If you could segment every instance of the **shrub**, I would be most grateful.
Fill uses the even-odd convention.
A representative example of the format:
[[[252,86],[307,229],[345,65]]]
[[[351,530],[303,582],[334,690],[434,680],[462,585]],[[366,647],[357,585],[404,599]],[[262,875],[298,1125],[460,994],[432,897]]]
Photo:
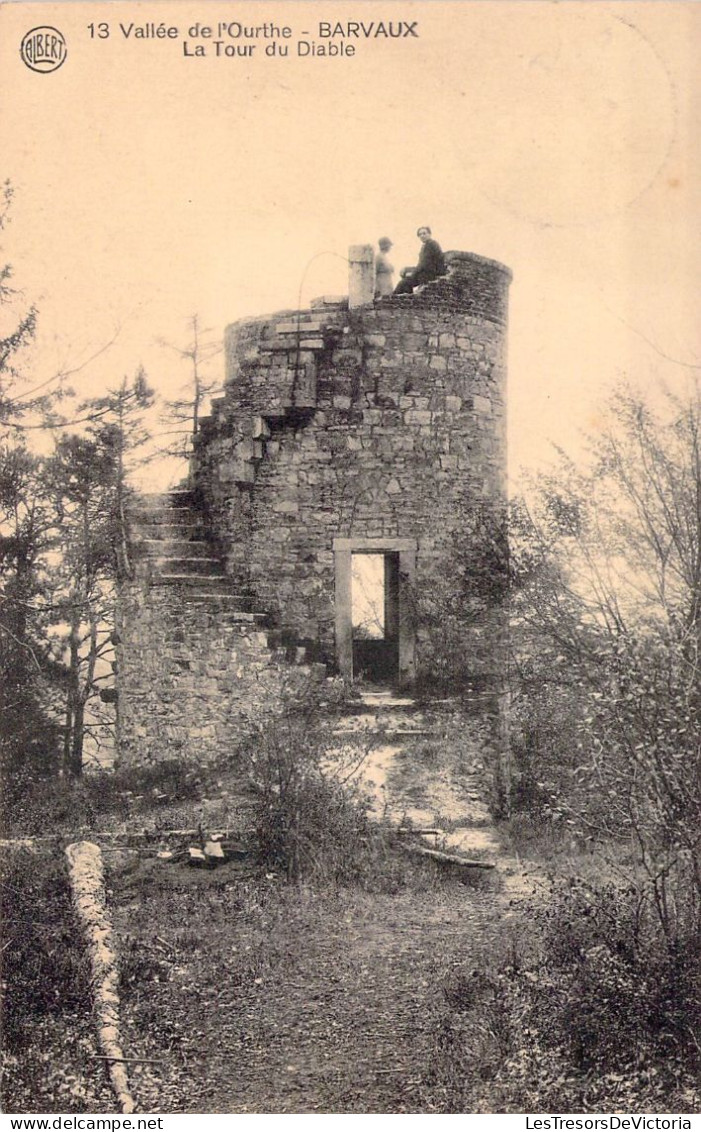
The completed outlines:
[[[548,909],[530,908],[529,919],[538,932],[539,942],[528,952],[521,941],[502,946],[497,955],[454,977],[445,990],[449,1010],[439,1034],[435,1071],[447,1090],[449,1106],[467,1106],[464,1111],[595,1111],[613,1107],[630,1111],[671,1111],[692,1103],[699,1065],[698,1031],[700,1006],[699,943],[694,937],[668,941],[634,890],[611,887],[590,888],[577,881],[557,888]],[[500,1107],[481,1109],[480,1103]]]
[[[119,808],[141,800],[145,807],[174,800],[195,799],[199,797],[202,783],[198,769],[191,767],[182,759],[168,759],[143,767],[120,766],[115,771],[103,771],[85,777],[85,789],[95,809],[100,812]]]
[[[1,828],[6,835],[29,836],[52,830],[73,832],[93,828],[103,814],[114,814],[126,819],[134,810],[145,810],[177,800],[182,801],[199,797],[201,785],[200,773],[177,760],[166,760],[149,767],[129,767],[86,773],[79,779],[57,778],[50,780],[24,780],[22,792],[16,791],[11,801],[4,799]]]
[[[43,1016],[90,1010],[91,1000],[88,965],[82,936],[71,907],[67,875],[61,857],[43,858],[26,850],[8,853],[3,860],[1,898],[4,945],[2,953],[2,1019],[4,1040],[9,1051],[32,1043],[32,1025]]]
[[[578,715],[579,703],[577,690],[532,674],[528,680],[522,679],[518,692],[511,700],[510,737],[513,762],[512,809],[514,813],[528,813],[538,825],[558,824],[568,815],[577,790],[575,771],[581,759],[579,754]]]
[[[289,880],[314,879],[344,884],[357,883],[370,887],[395,890],[403,885],[415,870],[390,851],[388,828],[369,818],[369,798],[358,781],[358,773],[377,737],[369,738],[362,728],[342,742],[333,736],[333,722],[348,703],[349,691],[340,681],[315,684],[302,671],[289,676],[283,698],[283,714],[269,715],[238,751],[248,769],[255,798],[255,815],[260,856],[266,866],[284,871]]]
[[[654,407],[625,385],[614,394],[590,443],[584,471],[561,454],[555,474],[538,477],[529,506],[517,505],[512,512],[512,647],[521,677],[514,742],[520,765],[520,802],[545,820],[569,820],[579,837],[602,841],[633,840],[665,938],[701,934],[701,796],[699,792],[701,572],[699,509],[701,400],[694,385],[678,396],[668,390]]]
[[[291,881],[313,876],[342,883],[362,879],[386,853],[385,839],[380,829],[369,822],[367,800],[357,785],[345,780],[345,774],[329,758],[328,747],[319,728],[304,713],[287,715],[264,726],[247,750],[252,782],[257,797],[256,812],[257,833],[261,859],[271,868],[281,869]]]

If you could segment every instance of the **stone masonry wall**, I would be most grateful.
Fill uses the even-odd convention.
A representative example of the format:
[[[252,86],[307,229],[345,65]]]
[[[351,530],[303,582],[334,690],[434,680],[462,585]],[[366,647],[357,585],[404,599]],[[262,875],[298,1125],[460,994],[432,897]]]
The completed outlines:
[[[119,760],[130,764],[147,765],[165,760],[185,759],[192,767],[233,756],[242,737],[264,713],[279,707],[283,678],[279,653],[271,646],[263,615],[233,586],[207,542],[196,497],[188,489],[176,489],[165,494],[143,495],[131,500],[128,511],[131,578],[123,577],[119,582],[116,629]]]
[[[232,752],[237,740],[280,693],[280,672],[267,645],[267,635],[254,625],[228,624],[215,607],[180,600],[173,586],[150,587],[146,581],[121,584],[118,627],[119,714],[120,761],[144,765],[184,756],[190,765],[204,764]]]
[[[455,531],[467,531],[468,557],[474,549],[475,572],[482,568],[484,526],[499,519],[505,507],[506,449],[506,305],[510,272],[500,264],[464,253],[448,253],[450,273],[410,296],[390,297],[348,311],[338,302],[238,324],[227,330],[227,382],[225,394],[199,432],[194,464],[195,483],[231,577],[302,642],[316,642],[324,659],[334,658],[334,537],[417,538],[416,585],[418,593],[439,583]],[[475,672],[490,673],[502,664],[486,609],[472,640]],[[490,601],[476,592],[476,603]]]
[[[151,586],[145,578],[121,584],[117,631],[119,760],[133,765],[150,765],[165,759],[184,758],[192,767],[226,757],[251,724],[275,703],[280,691],[280,673],[267,642],[266,634],[254,624],[229,624],[213,602],[206,605],[184,601],[174,586]]]

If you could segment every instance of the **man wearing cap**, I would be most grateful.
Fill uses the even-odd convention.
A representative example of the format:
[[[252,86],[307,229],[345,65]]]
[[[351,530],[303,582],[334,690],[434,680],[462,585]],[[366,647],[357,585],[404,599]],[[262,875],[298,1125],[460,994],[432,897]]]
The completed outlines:
[[[387,254],[393,245],[391,240],[386,237],[381,237],[378,242],[379,251],[375,257],[375,297],[379,298],[393,294],[393,285],[394,269],[387,259]]]
[[[394,291],[394,295],[412,293],[414,288],[446,274],[445,259],[441,248],[437,241],[431,238],[431,229],[427,226],[422,226],[417,231],[417,235],[421,241],[422,245],[417,266],[413,268],[404,268],[401,273],[402,277]]]

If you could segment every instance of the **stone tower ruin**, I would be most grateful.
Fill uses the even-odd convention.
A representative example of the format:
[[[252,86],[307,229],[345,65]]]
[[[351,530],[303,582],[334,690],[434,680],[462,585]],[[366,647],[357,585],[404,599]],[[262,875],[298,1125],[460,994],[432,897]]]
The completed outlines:
[[[451,553],[459,536],[463,585],[474,567],[476,616],[465,626],[464,647],[476,682],[497,684],[503,667],[503,612],[477,581],[484,573],[484,530],[503,516],[506,490],[506,321],[510,271],[500,263],[464,252],[446,252],[447,274],[408,295],[373,299],[372,248],[351,248],[349,297],[315,299],[310,309],[239,321],[226,328],[226,388],[196,435],[189,489],[138,500],[130,521],[135,576],[121,586],[118,633],[119,745],[124,758],[202,757],[225,750],[234,728],[277,694],[281,663],[317,664],[348,678],[410,686],[429,675],[437,628],[421,621],[422,597],[446,583]],[[374,579],[378,612],[373,633],[358,627],[354,606],[365,566]]]

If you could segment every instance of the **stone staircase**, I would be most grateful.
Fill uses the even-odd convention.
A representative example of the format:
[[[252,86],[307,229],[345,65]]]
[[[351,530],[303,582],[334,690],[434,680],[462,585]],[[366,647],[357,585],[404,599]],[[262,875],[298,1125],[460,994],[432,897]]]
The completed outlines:
[[[451,726],[451,701],[419,704],[409,696],[397,696],[388,691],[363,691],[355,711],[339,718],[331,735],[330,764],[352,763],[354,746],[366,746],[367,756],[352,777],[364,787],[370,800],[369,814],[406,837],[407,845],[419,846],[496,870],[494,874],[508,916],[515,916],[519,907],[544,891],[545,879],[537,862],[518,858],[504,843],[487,804],[490,774],[480,721],[466,717]],[[458,745],[462,753],[457,761],[455,756]]]
[[[130,526],[132,546],[140,575],[147,580],[149,588],[172,587],[172,602],[189,607],[198,607],[225,626],[246,625],[264,635],[270,655],[279,663],[305,667],[317,663],[308,646],[298,641],[295,635],[283,626],[274,626],[268,613],[256,608],[252,596],[244,592],[225,571],[222,562],[212,549],[195,493],[186,488],[176,488],[165,493],[140,495],[130,511]]]
[[[228,760],[242,736],[281,703],[286,664],[315,675],[302,650],[283,647],[265,612],[255,608],[252,598],[227,575],[207,540],[204,520],[194,495],[184,488],[167,493],[137,496],[128,511],[133,575],[120,581],[116,623],[119,760],[130,765],[150,765],[174,758],[194,767]]]
[[[367,755],[354,777],[365,785],[371,800],[370,814],[402,833],[415,834],[414,843],[481,862],[490,868],[502,853],[491,815],[485,801],[487,773],[484,766],[481,738],[478,727],[465,719],[459,737],[453,722],[450,738],[445,736],[450,719],[449,704],[418,704],[410,696],[397,696],[387,691],[362,691],[357,710],[339,720],[332,735],[347,759],[355,743],[367,744]],[[455,760],[458,743],[465,760],[458,765]]]
[[[228,622],[266,623],[266,615],[253,609],[250,597],[235,588],[207,539],[204,524],[193,492],[183,488],[160,494],[140,495],[130,512],[133,548],[141,570],[147,575],[150,586],[177,586],[178,592],[174,599],[190,603],[205,604],[225,616]]]
[[[230,480],[240,485],[251,485],[255,480],[258,466],[265,458],[273,430],[288,420],[296,423],[312,414],[317,407],[317,376],[318,358],[340,336],[347,317],[347,301],[334,296],[325,296],[312,301],[311,310],[283,312],[266,320],[255,342],[243,355],[241,367],[244,383],[249,369],[257,375],[250,415],[241,414],[239,403],[228,394],[212,399],[209,415],[201,419],[197,446],[204,442],[231,465]]]

